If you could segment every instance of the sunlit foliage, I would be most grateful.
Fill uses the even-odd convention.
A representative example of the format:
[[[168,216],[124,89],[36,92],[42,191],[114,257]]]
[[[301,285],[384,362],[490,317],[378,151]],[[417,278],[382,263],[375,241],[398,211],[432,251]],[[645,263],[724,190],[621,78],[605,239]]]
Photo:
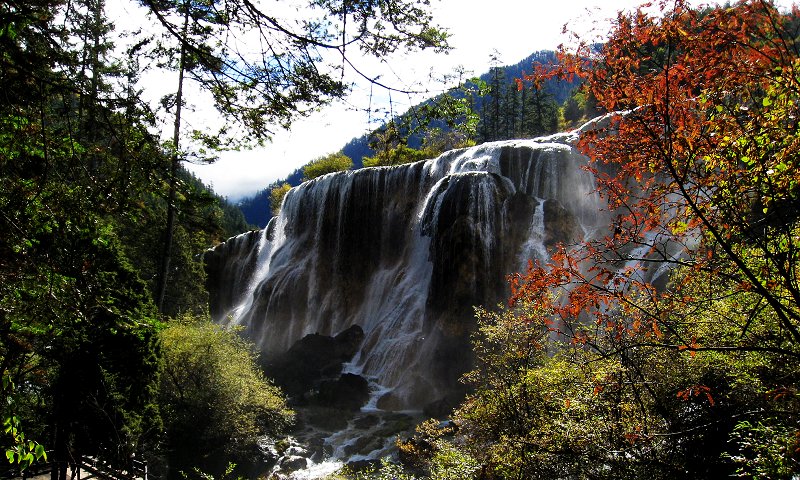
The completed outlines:
[[[287,406],[280,390],[265,378],[258,365],[253,346],[234,332],[225,330],[207,320],[184,317],[170,324],[161,334],[164,355],[160,399],[169,445],[167,457],[171,473],[177,477],[180,471],[191,471],[194,466],[206,472],[219,474],[223,473],[229,462],[240,463],[252,462],[257,456],[257,440],[262,436],[282,434],[293,421],[293,413]]]

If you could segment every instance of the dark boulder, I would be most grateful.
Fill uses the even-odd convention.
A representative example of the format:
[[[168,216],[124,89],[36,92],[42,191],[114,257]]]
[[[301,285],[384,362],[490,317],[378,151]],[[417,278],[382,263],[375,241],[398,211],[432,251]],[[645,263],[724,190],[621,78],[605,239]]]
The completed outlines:
[[[358,375],[346,373],[336,380],[325,380],[320,383],[318,392],[314,399],[315,403],[335,408],[353,411],[359,410],[369,399],[369,386],[367,380]]]
[[[273,378],[277,384],[281,386],[289,396],[298,398],[310,390],[321,380],[327,378],[334,378],[341,373],[343,363],[351,360],[356,353],[364,337],[364,333],[360,326],[354,325],[333,337],[317,334],[308,334],[296,343],[284,354],[266,366],[267,375]]]
[[[300,456],[288,456],[282,458],[279,463],[280,471],[285,472],[293,472],[299,470],[304,469],[308,467],[308,459],[304,457]]]
[[[361,344],[364,339],[364,333],[361,327],[357,325],[354,325],[334,336],[335,346],[335,355],[344,361],[348,361],[352,359],[358,351]]]
[[[548,248],[560,243],[565,244],[570,244],[576,242],[583,237],[583,232],[579,223],[575,216],[560,203],[554,200],[548,200],[544,202],[545,238],[544,243]]]

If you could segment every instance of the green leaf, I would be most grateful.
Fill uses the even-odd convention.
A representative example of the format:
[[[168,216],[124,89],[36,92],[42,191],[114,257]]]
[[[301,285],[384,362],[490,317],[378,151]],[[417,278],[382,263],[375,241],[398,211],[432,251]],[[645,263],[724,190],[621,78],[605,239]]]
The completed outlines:
[[[35,448],[35,454],[37,459],[42,459],[46,461],[47,457],[46,452],[44,448],[41,444],[37,444]]]

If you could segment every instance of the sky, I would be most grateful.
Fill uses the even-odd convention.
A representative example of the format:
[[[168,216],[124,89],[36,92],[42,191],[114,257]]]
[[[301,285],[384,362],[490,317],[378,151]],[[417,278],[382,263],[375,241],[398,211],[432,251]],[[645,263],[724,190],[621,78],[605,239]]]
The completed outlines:
[[[557,45],[570,41],[562,32],[566,24],[570,30],[589,38],[608,31],[609,19],[615,16],[618,10],[633,9],[644,0],[489,0],[430,0],[435,22],[449,31],[452,50],[445,54],[420,52],[397,55],[382,63],[364,59],[356,62],[366,74],[399,89],[427,90],[432,93],[408,96],[393,94],[391,98],[392,111],[396,114],[452,85],[433,80],[462,67],[471,75],[478,75],[488,70],[491,56],[496,54],[502,64],[515,64],[535,51],[556,49]],[[277,131],[270,143],[258,149],[236,152],[223,152],[219,160],[209,165],[187,164],[187,168],[218,193],[234,201],[257,192],[314,159],[339,150],[350,140],[376,128],[383,117],[373,112],[380,109],[389,110],[390,99],[387,92],[353,76],[349,78],[355,82],[351,93],[346,100],[329,106],[295,123],[289,131]],[[111,15],[119,29],[141,21],[140,13],[129,7],[116,10]],[[156,91],[177,81],[163,76],[175,74],[163,71],[155,78],[146,78],[147,88]]]

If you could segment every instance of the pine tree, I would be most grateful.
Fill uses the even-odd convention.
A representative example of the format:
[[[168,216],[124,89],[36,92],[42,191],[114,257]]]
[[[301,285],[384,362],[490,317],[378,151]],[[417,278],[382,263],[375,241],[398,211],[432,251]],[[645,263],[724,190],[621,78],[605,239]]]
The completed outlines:
[[[556,132],[558,129],[558,107],[553,100],[551,95],[547,94],[543,89],[532,86],[530,89],[530,98],[526,114],[528,122],[528,131],[526,133],[532,136],[538,136]]]
[[[512,83],[506,86],[506,92],[503,104],[504,132],[504,138],[509,139],[514,138],[519,135],[519,127],[518,123],[519,111],[519,99],[520,95],[515,83]]]
[[[500,65],[499,58],[495,52],[490,58],[491,67],[489,72],[490,80],[488,86],[488,95],[483,97],[482,114],[482,118],[480,130],[482,141],[494,141],[500,139],[503,133],[504,126],[503,111],[503,107],[506,88],[505,71]]]
[[[520,103],[519,124],[519,136],[524,137],[528,136],[531,130],[529,117],[527,113],[529,108],[529,88],[524,81],[520,81],[519,88]]]
[[[575,96],[573,95],[568,98],[564,103],[563,108],[563,116],[568,126],[575,126],[578,121],[582,118],[582,110]]]

